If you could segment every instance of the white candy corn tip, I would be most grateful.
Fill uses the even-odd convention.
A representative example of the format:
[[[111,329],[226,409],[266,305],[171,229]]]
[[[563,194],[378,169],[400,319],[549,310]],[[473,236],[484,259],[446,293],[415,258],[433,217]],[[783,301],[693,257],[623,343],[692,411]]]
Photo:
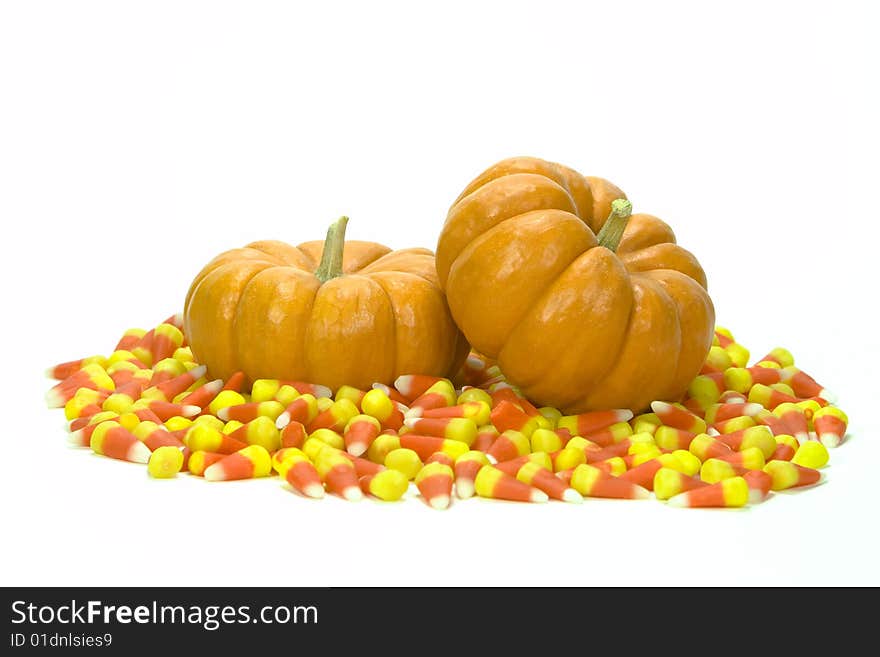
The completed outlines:
[[[492,455],[491,454],[487,454],[485,455],[490,464],[494,465],[498,463],[498,459]]]
[[[57,380],[53,373],[54,373],[55,368],[53,367],[49,367],[44,370],[44,373],[45,377],[53,380]]]
[[[203,472],[204,479],[208,481],[221,481],[225,479],[225,472],[219,462],[211,465]]]
[[[275,425],[277,429],[284,429],[290,422],[290,412],[285,411],[280,414],[276,420]]]
[[[132,462],[146,464],[150,461],[151,450],[143,443],[139,441],[133,444],[128,451],[127,456],[128,460]]]
[[[763,410],[763,406],[757,403],[750,402],[748,403],[743,403],[742,414],[746,416],[755,416]]]
[[[404,421],[404,425],[410,428],[411,428],[418,422],[419,418],[417,417],[405,417]]]
[[[332,390],[328,387],[323,385],[315,384],[314,387],[314,393],[313,393],[316,398],[324,397],[331,398],[332,396]]]
[[[395,388],[403,394],[406,395],[409,388],[413,379],[413,375],[401,375],[396,378],[393,384]]]
[[[471,355],[467,357],[466,362],[467,366],[473,369],[478,370],[485,368],[486,364],[483,360],[475,356]]]
[[[748,495],[748,504],[758,504],[764,501],[766,497],[761,490],[757,489],[750,488]]]
[[[216,379],[205,384],[205,389],[213,393],[219,392],[223,388],[224,384],[223,379]]]
[[[443,510],[447,509],[450,505],[451,500],[449,495],[439,495],[434,497],[429,501],[429,505],[433,508],[439,510]]]
[[[341,496],[345,499],[349,501],[360,501],[363,497],[363,493],[359,487],[353,486],[349,486],[343,490]]]
[[[62,395],[58,390],[50,389],[45,396],[45,400],[49,408],[60,408],[64,406],[65,402]]]
[[[315,499],[322,499],[325,495],[325,490],[323,486],[315,482],[305,486],[302,492],[308,497]]]
[[[188,373],[192,375],[194,379],[198,379],[205,375],[207,371],[207,365],[200,365],[188,371]]]
[[[636,500],[649,499],[651,496],[651,492],[644,488],[640,486],[636,486],[634,492],[632,499]]]
[[[368,447],[365,443],[352,443],[346,447],[346,451],[351,455],[357,457],[361,456],[365,452],[367,451]]]
[[[807,432],[798,432],[794,434],[794,437],[801,443],[809,440],[810,438],[809,433]]]
[[[689,497],[687,492],[670,497],[667,501],[667,505],[669,506],[681,508],[687,508],[689,505]]]
[[[616,409],[615,411],[617,418],[617,422],[626,422],[632,419],[634,416],[633,412],[629,409]]]
[[[221,420],[225,422],[229,421],[229,417],[228,408],[224,407],[217,411],[217,417]]]
[[[707,435],[712,436],[717,436],[722,434],[718,431],[718,430],[713,427],[709,427],[707,430]]]
[[[668,411],[672,407],[669,403],[662,401],[657,400],[651,403],[651,408],[653,412],[658,413],[662,413]]]
[[[537,503],[543,503],[549,501],[549,496],[544,492],[535,488],[530,495],[530,501]]]
[[[83,446],[82,437],[84,432],[83,428],[69,433],[68,438],[68,442],[74,445],[79,446]]]
[[[201,413],[201,407],[194,405],[184,405],[181,410],[182,416],[187,417],[193,417]]]
[[[459,499],[468,499],[474,496],[475,492],[475,487],[472,481],[463,481],[461,482],[456,482],[455,485],[456,494]]]
[[[827,432],[819,435],[819,441],[825,446],[831,448],[835,448],[839,446],[842,442],[842,438],[836,434]]]
[[[422,409],[418,407],[413,407],[402,411],[404,415],[404,422],[411,419],[414,420],[419,419],[422,415]]]
[[[583,499],[582,495],[572,488],[567,488],[562,495],[562,500],[566,502],[573,503],[582,503]]]

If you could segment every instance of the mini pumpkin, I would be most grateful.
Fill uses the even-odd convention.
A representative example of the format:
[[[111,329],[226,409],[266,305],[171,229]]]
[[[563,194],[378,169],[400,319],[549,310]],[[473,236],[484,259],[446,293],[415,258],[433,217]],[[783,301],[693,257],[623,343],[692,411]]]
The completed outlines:
[[[632,214],[622,191],[604,179],[584,176],[570,168],[535,158],[521,157],[500,161],[473,180],[450,208],[437,248],[437,270],[454,319],[475,349],[498,361],[501,371],[532,401],[561,408],[570,413],[609,408],[645,409],[652,400],[678,400],[704,363],[713,336],[714,309],[706,288],[706,276],[696,257],[676,244],[673,230],[662,220],[647,214]]]
[[[418,248],[393,251],[378,243],[344,240],[347,218],[343,217],[329,228],[326,241],[310,241],[295,247],[280,241],[260,241],[222,253],[206,265],[193,280],[185,301],[185,328],[195,357],[207,366],[211,376],[224,378],[241,369],[249,380],[268,378],[308,381],[335,388],[347,384],[367,389],[374,382],[392,383],[399,374],[419,372],[446,377],[456,372],[466,356],[469,347],[449,315],[447,303],[438,283],[432,251]]]

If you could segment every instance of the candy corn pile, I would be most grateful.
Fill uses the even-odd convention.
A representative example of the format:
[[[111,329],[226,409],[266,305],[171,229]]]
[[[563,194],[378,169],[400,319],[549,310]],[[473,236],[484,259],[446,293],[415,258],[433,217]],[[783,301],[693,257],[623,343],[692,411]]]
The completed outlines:
[[[416,374],[398,377],[393,387],[376,383],[368,392],[344,385],[335,391],[312,383],[260,379],[243,392],[243,373],[210,382],[186,345],[181,315],[175,315],[151,330],[127,330],[109,357],[94,356],[51,367],[48,376],[60,380],[47,394],[49,407],[65,409],[71,443],[107,457],[146,464],[149,476],[166,479],[185,471],[211,482],[279,475],[300,495],[318,499],[328,492],[354,502],[366,495],[385,501],[401,500],[413,481],[426,505],[443,510],[453,500],[475,496],[524,502],[563,501],[577,503],[588,497],[659,500],[678,507],[739,507],[763,501],[774,491],[816,485],[829,458],[827,447],[837,447],[846,435],[847,416],[830,402],[833,397],[795,364],[790,352],[778,347],[748,368],[749,352],[720,326],[704,367],[681,404],[655,401],[651,411],[634,417],[630,410],[614,409],[567,416],[552,407],[537,408],[508,383],[497,366],[473,352],[454,381]]]

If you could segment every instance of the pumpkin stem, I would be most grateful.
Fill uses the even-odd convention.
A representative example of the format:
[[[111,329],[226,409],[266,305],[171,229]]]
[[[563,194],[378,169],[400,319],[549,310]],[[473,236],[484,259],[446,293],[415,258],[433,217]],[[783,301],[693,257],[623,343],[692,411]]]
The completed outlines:
[[[611,208],[611,213],[597,235],[598,244],[615,252],[620,242],[632,212],[632,205],[630,201],[621,198],[612,201]]]
[[[343,256],[346,228],[349,218],[343,215],[329,226],[324,244],[321,261],[315,273],[316,277],[323,283],[342,275],[343,269]]]

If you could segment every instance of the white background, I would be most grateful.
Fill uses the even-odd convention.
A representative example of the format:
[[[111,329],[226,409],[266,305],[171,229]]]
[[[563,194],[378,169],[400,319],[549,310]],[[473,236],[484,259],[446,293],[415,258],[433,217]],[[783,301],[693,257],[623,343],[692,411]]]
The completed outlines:
[[[0,584],[197,585],[880,584],[877,294],[878,172],[877,16],[871,3],[584,3],[532,2],[357,3],[89,2],[7,2],[0,8],[0,219],[2,223],[3,332]],[[320,239],[328,221],[348,213],[351,238],[374,239],[395,247],[434,246],[448,206],[470,179],[497,159],[518,154],[538,155],[617,182],[640,209],[665,218],[706,267],[719,319],[757,356],[780,343],[793,351],[800,366],[834,389],[851,418],[851,437],[833,453],[825,485],[739,512],[679,510],[653,502],[588,501],[581,506],[466,502],[440,514],[413,500],[397,505],[303,500],[272,480],[212,485],[185,475],[173,481],[149,481],[144,469],[67,448],[61,412],[45,410],[43,369],[54,362],[111,350],[123,329],[151,326],[179,309],[191,278],[215,253],[257,238]]]

